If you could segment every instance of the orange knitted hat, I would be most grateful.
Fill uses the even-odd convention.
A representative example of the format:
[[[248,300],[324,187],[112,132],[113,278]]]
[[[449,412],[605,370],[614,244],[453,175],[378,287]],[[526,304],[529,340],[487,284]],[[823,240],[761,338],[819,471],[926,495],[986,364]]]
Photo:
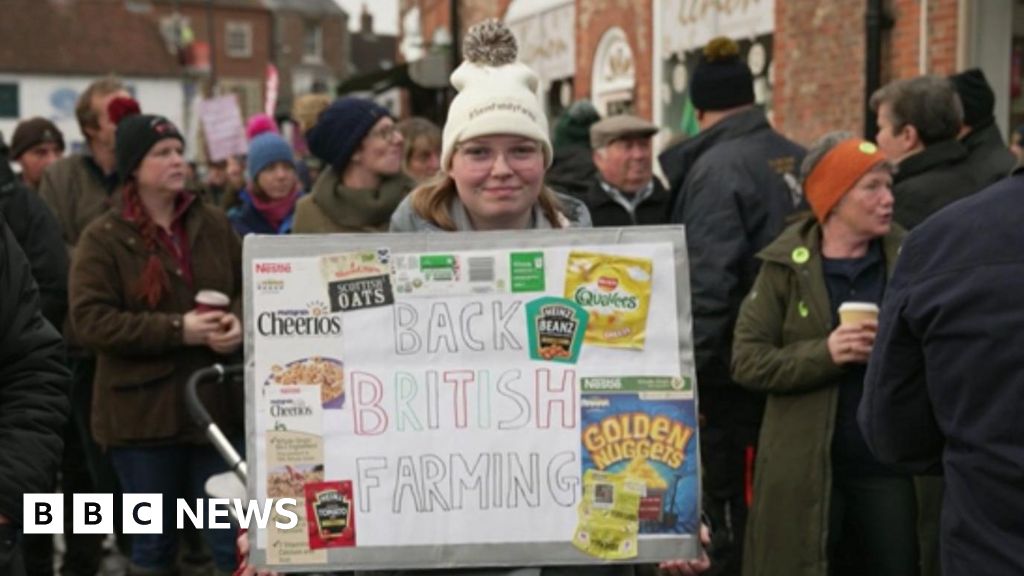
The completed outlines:
[[[857,138],[852,138],[840,142],[820,160],[805,180],[804,189],[807,200],[819,222],[823,222],[830,211],[857,182],[861,178],[877,165],[887,160],[873,143]]]

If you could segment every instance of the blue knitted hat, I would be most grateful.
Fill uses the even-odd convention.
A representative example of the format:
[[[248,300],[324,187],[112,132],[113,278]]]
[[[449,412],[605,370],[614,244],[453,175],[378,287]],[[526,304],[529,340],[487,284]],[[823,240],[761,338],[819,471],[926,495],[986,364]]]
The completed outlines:
[[[260,173],[270,165],[276,162],[288,162],[294,169],[295,165],[292,151],[287,142],[277,133],[265,132],[255,137],[249,144],[249,150],[247,158],[247,174],[250,181],[255,181]]]
[[[369,100],[351,97],[344,97],[335,101],[321,113],[316,123],[305,136],[311,153],[331,166],[341,174],[347,166],[351,158],[367,134],[380,119],[391,115],[387,109]]]

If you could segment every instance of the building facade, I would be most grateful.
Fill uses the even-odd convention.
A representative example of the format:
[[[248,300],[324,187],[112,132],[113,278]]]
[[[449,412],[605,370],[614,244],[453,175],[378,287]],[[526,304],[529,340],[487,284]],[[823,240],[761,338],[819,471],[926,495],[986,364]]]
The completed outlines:
[[[456,32],[450,27],[451,3],[422,0],[402,0],[400,52],[417,56],[438,50],[473,23],[487,17],[505,18],[520,41],[520,58],[534,66],[542,78],[542,96],[552,117],[573,99],[590,98],[603,113],[630,111],[658,123],[666,133],[692,133],[696,130],[694,112],[688,103],[688,81],[702,48],[711,37],[725,35],[735,39],[755,78],[755,97],[781,131],[805,144],[828,131],[840,129],[862,134],[874,121],[867,109],[869,66],[874,67],[878,84],[926,73],[945,75],[974,66],[982,67],[997,96],[996,117],[1003,133],[1024,122],[1024,4],[1010,0],[894,0],[855,2],[847,0],[733,0],[717,2],[702,0],[518,0],[491,2],[464,0],[459,4],[460,24]],[[877,60],[868,63],[868,21],[877,22],[880,41]],[[873,4],[880,8],[877,19],[871,19]],[[575,62],[571,72],[565,64],[567,60]]]
[[[273,13],[273,60],[279,77],[279,88],[275,110],[276,115],[289,115],[296,96],[314,92],[327,92],[350,74],[349,58],[351,53],[350,36],[348,29],[349,16],[332,0],[265,0]]]
[[[261,0],[151,0],[153,18],[160,23],[162,31],[174,41],[176,36],[183,49],[193,44],[206,47],[206,61],[196,63],[189,78],[191,96],[210,94],[212,86],[219,93],[231,93],[237,96],[243,118],[264,111],[267,72],[272,60],[272,13]]]
[[[74,152],[85,145],[75,115],[75,105],[80,94],[93,80],[111,74],[118,76],[141,103],[144,111],[164,115],[180,126],[184,126],[184,111],[187,94],[178,62],[163,40],[159,27],[147,13],[129,11],[120,2],[57,3],[46,0],[8,0],[4,17],[0,23],[0,130],[9,140],[19,120],[40,116],[53,121],[63,133],[69,150]]]

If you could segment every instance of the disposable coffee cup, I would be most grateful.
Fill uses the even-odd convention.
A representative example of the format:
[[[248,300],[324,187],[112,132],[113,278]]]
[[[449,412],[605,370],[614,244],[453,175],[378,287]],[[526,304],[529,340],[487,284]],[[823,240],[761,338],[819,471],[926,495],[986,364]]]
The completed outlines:
[[[195,295],[196,312],[227,311],[230,307],[231,300],[227,295],[215,290],[201,290]]]
[[[845,302],[839,307],[838,311],[841,325],[858,325],[866,321],[877,321],[879,313],[879,309],[876,304],[868,302]]]

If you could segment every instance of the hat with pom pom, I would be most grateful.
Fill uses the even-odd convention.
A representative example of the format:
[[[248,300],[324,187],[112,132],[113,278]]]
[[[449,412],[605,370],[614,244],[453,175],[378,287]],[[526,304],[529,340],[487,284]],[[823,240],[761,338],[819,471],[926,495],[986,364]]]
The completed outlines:
[[[146,156],[151,148],[161,140],[169,138],[177,139],[184,145],[184,139],[176,127],[166,117],[141,114],[138,102],[131,98],[119,97],[113,99],[108,106],[108,113],[111,121],[117,126],[115,138],[115,152],[118,175],[122,181],[127,180]]]
[[[690,97],[695,109],[708,111],[725,110],[754,103],[753,77],[750,68],[740,57],[738,45],[731,39],[724,37],[716,37],[705,46],[699,62],[690,79]]]
[[[517,135],[537,141],[543,148],[546,166],[551,164],[552,154],[547,119],[537,93],[539,81],[535,72],[523,63],[516,62],[517,52],[516,40],[510,30],[498,20],[490,19],[474,26],[467,32],[463,45],[464,62],[451,74],[450,81],[458,92],[449,109],[442,136],[442,169],[449,170],[455,147],[460,143],[477,137],[491,135]]]

